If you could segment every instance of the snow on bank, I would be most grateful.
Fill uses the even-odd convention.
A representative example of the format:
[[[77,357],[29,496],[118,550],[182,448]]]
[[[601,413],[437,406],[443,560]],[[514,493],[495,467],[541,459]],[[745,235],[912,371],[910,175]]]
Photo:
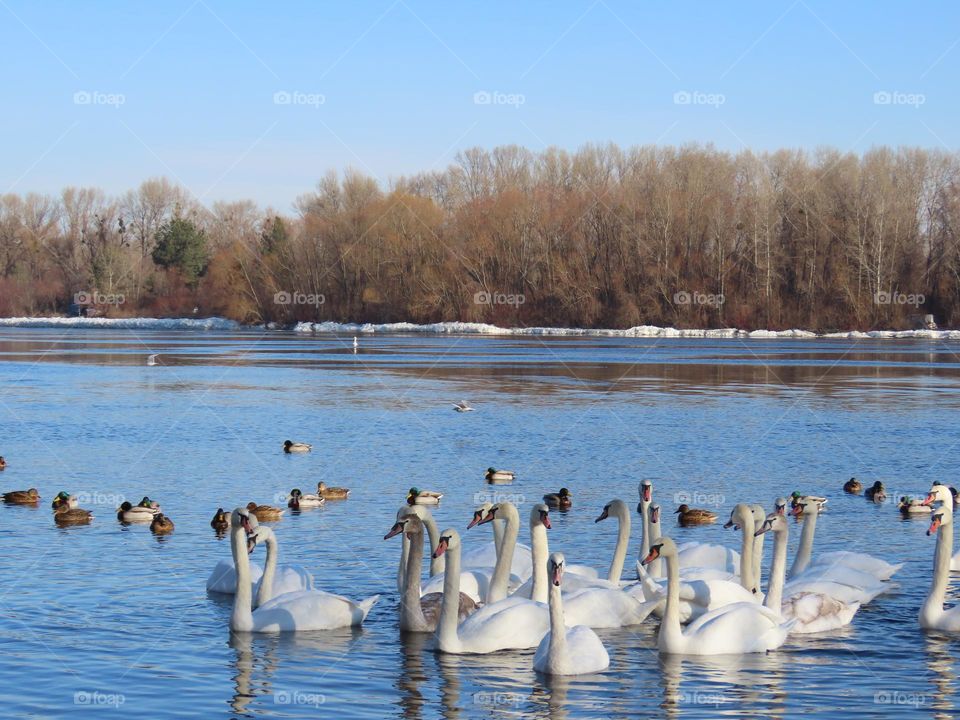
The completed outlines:
[[[537,327],[505,328],[483,323],[450,322],[427,324],[399,323],[381,324],[365,324],[328,322],[316,323],[301,322],[296,325],[294,331],[304,333],[375,334],[380,333],[466,334],[516,336],[562,336],[684,338],[739,338],[748,339],[805,338],[834,338],[857,339],[884,338],[919,338],[949,340],[960,340],[960,331],[936,331],[928,330],[851,332],[820,335],[810,331],[795,329],[779,331],[763,330],[747,331],[733,328],[717,329],[678,329],[645,325],[624,329],[594,329]]]
[[[227,319],[214,317],[208,318],[143,318],[57,317],[33,318],[21,317],[19,318],[0,318],[0,327],[69,328],[139,329],[146,330],[235,330],[241,327],[239,323]]]

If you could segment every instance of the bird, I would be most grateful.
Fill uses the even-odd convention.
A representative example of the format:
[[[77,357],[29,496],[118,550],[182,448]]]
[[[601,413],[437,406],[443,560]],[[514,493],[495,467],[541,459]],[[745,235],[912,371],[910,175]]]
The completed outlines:
[[[298,511],[304,508],[320,507],[325,503],[325,499],[321,495],[305,494],[298,488],[294,488],[290,492],[287,505],[290,509]]]
[[[846,482],[843,487],[844,491],[851,494],[860,494],[863,489],[862,483],[855,478],[852,478]]]
[[[873,485],[865,491],[865,497],[870,500],[876,503],[883,503],[886,499],[886,494],[884,486],[881,481],[876,481]]]
[[[258,505],[254,502],[249,502],[246,507],[247,511],[255,516],[257,520],[261,522],[272,521],[279,521],[282,517],[284,510],[270,505]]]
[[[60,526],[67,525],[87,524],[92,520],[93,516],[92,512],[81,508],[71,508],[66,504],[62,504],[55,509],[54,514],[55,523]]]
[[[468,405],[466,401],[461,400],[459,403],[454,403],[453,405],[454,409],[458,412],[467,412],[474,411],[474,409]]]
[[[12,504],[35,504],[40,500],[40,496],[36,488],[31,488],[27,490],[20,490],[7,492],[2,494],[2,498],[5,503]]]
[[[348,499],[350,491],[348,488],[340,487],[328,487],[325,482],[319,480],[317,488],[317,495],[324,500],[333,500]]]
[[[681,504],[675,512],[677,514],[678,524],[685,527],[687,526],[711,524],[716,521],[717,517],[716,513],[705,509],[691,508],[686,504]]]
[[[410,487],[406,500],[408,505],[438,505],[444,494],[434,491],[426,490],[422,490],[416,487]]]
[[[285,453],[302,453],[312,451],[312,445],[298,442],[294,442],[290,440],[286,440],[283,445]]]
[[[816,503],[821,512],[828,500],[824,497],[812,495],[804,495],[798,491],[793,491],[790,497],[791,505],[791,509],[795,511],[798,506],[805,505],[812,503]]]
[[[159,509],[140,505],[134,506],[128,501],[124,501],[117,510],[117,517],[120,522],[125,523],[137,523],[152,522],[155,515],[159,513]]]
[[[7,464],[4,457],[0,455],[0,470],[1,470],[5,469]]]
[[[485,474],[485,480],[489,483],[512,482],[515,478],[515,474],[513,471],[505,470],[498,470],[493,467],[489,467]]]
[[[154,366],[160,364],[158,359],[160,355],[156,354],[152,354],[147,357],[146,364],[148,366]]]
[[[567,509],[572,507],[572,496],[567,488],[563,487],[556,493],[551,493],[543,495],[543,500],[548,506],[563,509]]]
[[[923,500],[919,499],[915,499],[908,496],[902,496],[898,503],[898,510],[905,516],[916,514],[930,514],[933,508]]]
[[[158,513],[151,522],[150,529],[154,534],[162,535],[172,533],[174,529],[174,522],[162,513]]]
[[[78,505],[78,501],[76,497],[71,495],[65,491],[61,491],[56,495],[51,504],[54,511],[56,511],[60,506],[65,504],[70,508],[76,508]]]
[[[212,528],[219,533],[225,532],[230,526],[230,515],[225,512],[223,508],[218,508],[210,523]]]

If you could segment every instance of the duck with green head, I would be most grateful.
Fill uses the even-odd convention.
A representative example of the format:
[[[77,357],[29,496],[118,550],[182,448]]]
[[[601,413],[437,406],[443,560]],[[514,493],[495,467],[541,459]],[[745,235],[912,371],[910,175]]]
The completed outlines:
[[[406,499],[407,505],[435,505],[439,504],[443,494],[435,491],[425,490],[415,487],[411,487],[408,492]]]
[[[566,487],[562,487],[558,492],[545,494],[543,498],[544,503],[551,507],[561,509],[567,509],[572,507],[572,495]]]

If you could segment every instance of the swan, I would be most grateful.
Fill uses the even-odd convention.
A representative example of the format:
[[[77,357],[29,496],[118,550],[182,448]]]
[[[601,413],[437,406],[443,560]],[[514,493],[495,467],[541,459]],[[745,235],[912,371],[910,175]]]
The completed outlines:
[[[304,443],[291,441],[292,440],[286,440],[283,444],[284,452],[289,454],[294,453],[301,453],[310,452],[312,449],[312,445]]]
[[[467,402],[462,400],[458,403],[453,403],[454,409],[458,412],[469,412],[474,411],[474,408],[470,407]]]
[[[837,629],[850,623],[860,606],[859,601],[846,602],[836,599],[831,593],[800,591],[783,598],[783,591],[785,579],[789,528],[787,518],[774,512],[769,515],[755,532],[758,536],[770,532],[774,533],[773,550],[768,589],[763,603],[765,607],[778,612],[785,618],[796,621],[789,631],[794,634],[814,633]]]
[[[933,577],[929,591],[919,611],[918,620],[921,628],[954,632],[960,630],[960,606],[955,606],[949,609],[944,609],[944,601],[948,585],[951,560],[953,549],[953,496],[945,485],[935,484],[924,502],[937,504],[927,534],[937,534],[933,566]]]
[[[252,527],[248,511],[238,508],[233,511],[231,519],[231,548],[237,573],[233,610],[230,621],[230,630],[237,632],[292,632],[333,629],[361,625],[380,595],[372,596],[358,603],[345,597],[317,590],[306,590],[281,594],[267,601],[255,610],[251,610],[251,589],[248,553],[250,543],[266,542],[268,546],[268,562],[264,577],[269,588],[270,557],[269,550],[273,545],[275,559],[277,550],[275,534],[268,526]],[[265,586],[261,582],[261,592]]]
[[[159,364],[159,354],[151,354],[147,356],[146,365],[148,366],[155,366]]]
[[[578,625],[568,629],[565,622],[561,587],[565,557],[562,553],[552,553],[549,560],[549,571],[551,578],[549,597],[550,630],[541,640],[534,657],[534,669],[541,673],[552,675],[573,675],[599,672],[609,667],[609,655],[594,631],[585,625]]]
[[[41,498],[36,488],[31,488],[27,490],[10,491],[2,494],[2,498],[5,503],[12,504],[37,504]]]
[[[549,628],[549,616],[545,606],[538,602],[512,597],[486,605],[458,624],[459,606],[460,557],[461,544],[459,534],[451,528],[442,532],[439,544],[434,554],[447,556],[447,571],[444,576],[443,598],[440,618],[436,631],[437,647],[441,652],[455,654],[473,653],[482,654],[511,649],[524,649],[537,647]]]
[[[618,521],[618,535],[612,560],[607,575],[607,580],[613,583],[620,582],[627,552],[631,528],[630,514],[626,504],[622,500],[614,499],[605,505],[600,515],[595,520],[595,524],[610,517],[615,517]]]
[[[493,528],[494,541],[472,547],[461,554],[461,567],[466,568],[494,568],[501,551],[506,524],[504,519],[493,518],[488,524]],[[515,546],[510,573],[523,580],[529,579],[532,573],[531,550],[530,546],[517,542]],[[485,502],[474,510],[473,518],[467,526],[468,530],[479,524],[495,506],[489,502]]]
[[[662,537],[643,560],[644,566],[661,556],[666,560],[668,580],[666,606],[658,635],[658,649],[661,654],[713,655],[764,652],[778,648],[783,644],[792,625],[792,621],[784,622],[780,614],[754,602],[736,602],[711,611],[696,619],[683,629],[680,623],[680,582],[678,548],[670,538]]]
[[[401,593],[399,626],[402,631],[421,632],[431,632],[435,631],[442,602],[442,593],[432,593],[422,596],[420,592],[420,581],[422,570],[424,539],[424,526],[419,517],[407,508],[403,508],[398,515],[397,521],[388,533],[384,536],[385,540],[402,533],[407,552]],[[461,592],[459,602],[459,619],[462,620],[477,609],[477,604],[468,596]]]
[[[173,521],[162,513],[158,513],[153,519],[150,525],[150,530],[155,534],[160,535],[171,534],[174,530],[174,525]]]
[[[743,503],[736,505],[731,513],[730,518],[723,527],[727,529],[732,527],[742,533],[739,581],[742,587],[754,594],[759,593],[759,579],[756,574],[756,564],[754,560],[755,547],[755,515],[753,506]]]
[[[293,488],[289,493],[287,505],[289,509],[298,510],[305,508],[313,508],[323,506],[326,499],[322,496],[314,494],[305,494],[298,488]]]

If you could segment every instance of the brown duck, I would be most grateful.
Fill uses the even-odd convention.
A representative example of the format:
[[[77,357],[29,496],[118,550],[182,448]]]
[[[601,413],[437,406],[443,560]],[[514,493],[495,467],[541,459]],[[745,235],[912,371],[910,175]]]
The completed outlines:
[[[40,500],[40,496],[38,492],[34,487],[27,490],[20,490],[7,492],[2,495],[3,501],[9,504],[36,504]]]
[[[172,533],[175,527],[173,521],[162,513],[158,513],[153,519],[150,525],[150,529],[154,534],[163,535]]]
[[[72,508],[65,504],[60,504],[54,511],[54,517],[55,523],[59,526],[89,524],[93,517],[92,512],[81,508]]]
[[[278,521],[282,519],[284,509],[268,505],[257,505],[254,501],[247,504],[246,509],[255,516],[257,520],[261,522]]]
[[[691,508],[686,504],[681,504],[675,512],[677,514],[678,524],[685,527],[689,526],[710,524],[715,522],[717,518],[716,513],[703,509]]]

